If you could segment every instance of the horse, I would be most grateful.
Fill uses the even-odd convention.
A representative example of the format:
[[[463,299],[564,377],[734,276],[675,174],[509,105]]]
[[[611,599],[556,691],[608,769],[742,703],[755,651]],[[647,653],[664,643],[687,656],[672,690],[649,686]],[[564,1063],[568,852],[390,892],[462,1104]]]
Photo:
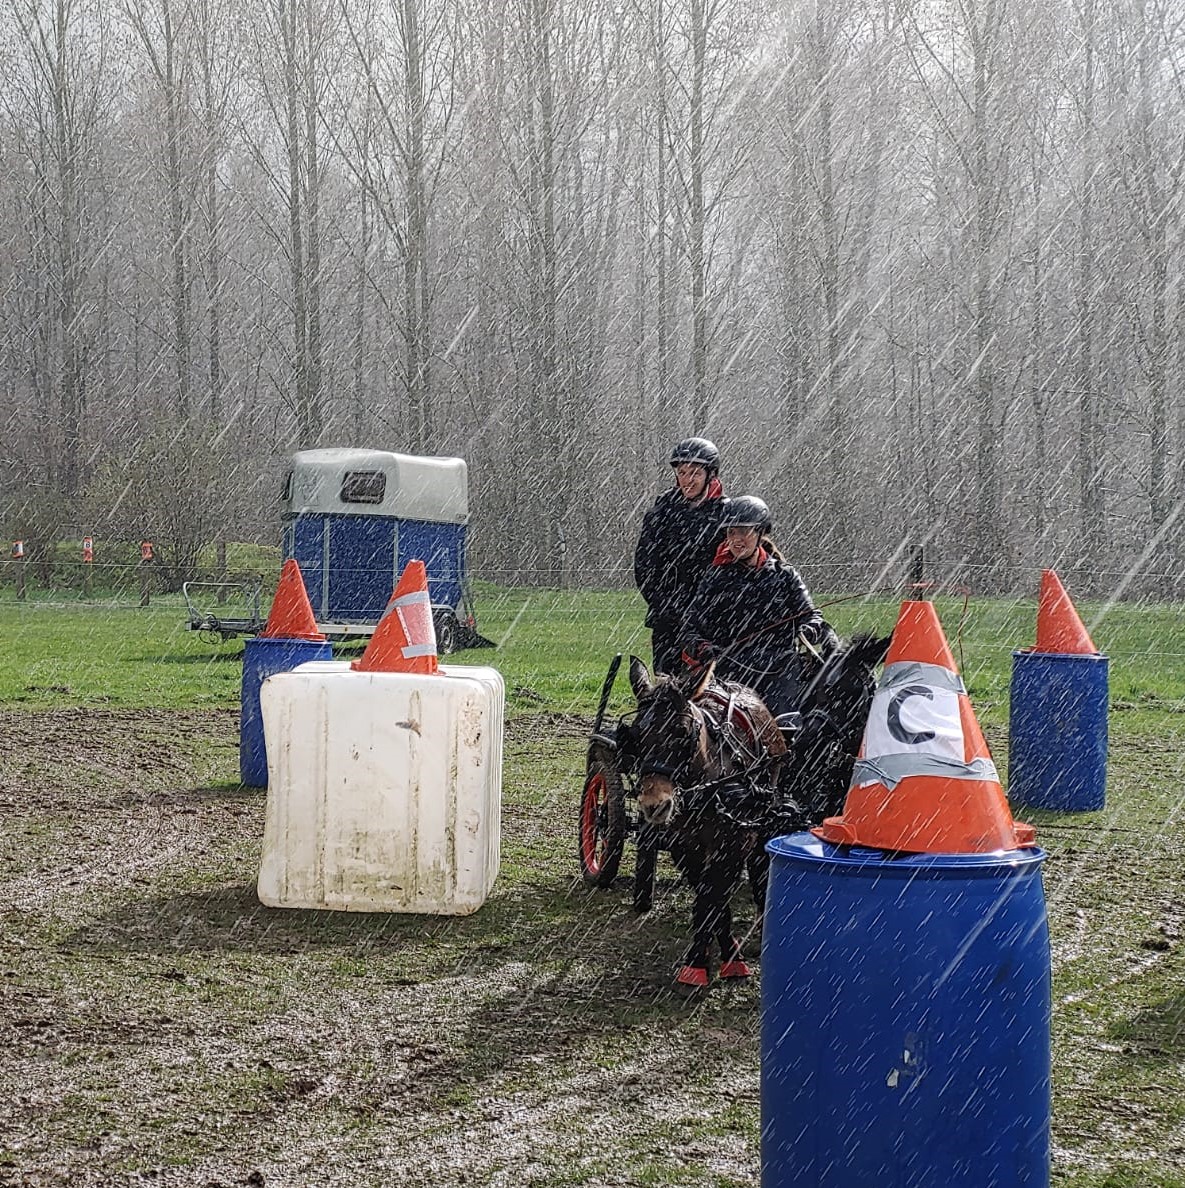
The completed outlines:
[[[731,900],[750,854],[760,841],[789,748],[773,716],[753,690],[730,682],[713,683],[713,663],[675,676],[652,676],[644,662],[631,656],[629,675],[639,708],[629,734],[639,776],[639,808],[644,826],[664,831],[672,858],[693,890],[693,940],[675,982],[694,989],[708,986],[712,942],[719,946],[721,979],[744,979],[751,974],[732,929]]]
[[[878,637],[870,633],[858,633],[822,661],[806,688],[800,707],[802,726],[794,740],[793,755],[783,787],[784,794],[799,804],[814,824],[840,812],[849,787],[856,758],[876,688],[875,670],[887,652],[892,636]]]
[[[768,868],[764,845],[770,837],[814,825],[838,810],[848,785],[875,686],[874,670],[887,650],[889,639],[860,634],[825,657],[815,657],[795,721],[779,722],[751,688],[731,682],[715,682],[713,664],[654,679],[641,659],[630,657],[630,680],[639,708],[629,732],[630,747],[639,777],[639,806],[644,827],[660,828],[669,839],[671,856],[693,890],[693,940],[675,982],[683,987],[706,988],[713,940],[719,946],[721,979],[745,978],[751,974],[732,929],[731,900],[747,864],[757,912],[763,911]]]
[[[766,835],[750,857],[748,869],[755,905],[763,913],[769,861],[764,845],[771,837],[813,827],[842,810],[876,687],[875,671],[887,652],[892,636],[878,637],[870,633],[858,633],[822,658],[808,654],[802,669],[806,683],[799,704],[797,728],[791,734],[789,754],[783,762],[778,801]]]

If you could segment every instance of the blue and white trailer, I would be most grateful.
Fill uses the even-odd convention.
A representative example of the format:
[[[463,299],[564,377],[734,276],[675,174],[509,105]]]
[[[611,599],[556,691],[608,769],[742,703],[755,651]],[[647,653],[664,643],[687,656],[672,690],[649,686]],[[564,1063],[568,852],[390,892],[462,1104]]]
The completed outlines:
[[[468,508],[466,463],[460,458],[414,456],[368,449],[316,449],[292,454],[283,489],[283,557],[297,559],[321,631],[332,638],[371,634],[387,606],[398,575],[411,559],[425,562],[439,650],[442,654],[484,642],[478,634],[467,589],[465,554]]]

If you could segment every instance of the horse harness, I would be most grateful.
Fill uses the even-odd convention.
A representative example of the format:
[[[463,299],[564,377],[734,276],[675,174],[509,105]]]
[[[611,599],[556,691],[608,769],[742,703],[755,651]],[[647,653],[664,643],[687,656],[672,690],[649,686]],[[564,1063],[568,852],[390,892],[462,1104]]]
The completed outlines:
[[[722,765],[727,757],[737,769],[727,775],[682,788],[683,795],[693,811],[710,810],[733,826],[742,829],[760,829],[764,825],[776,788],[763,780],[773,766],[782,760],[783,756],[773,755],[761,744],[758,729],[749,711],[738,702],[735,693],[719,688],[709,688],[693,703],[700,711],[710,745],[716,749]]]

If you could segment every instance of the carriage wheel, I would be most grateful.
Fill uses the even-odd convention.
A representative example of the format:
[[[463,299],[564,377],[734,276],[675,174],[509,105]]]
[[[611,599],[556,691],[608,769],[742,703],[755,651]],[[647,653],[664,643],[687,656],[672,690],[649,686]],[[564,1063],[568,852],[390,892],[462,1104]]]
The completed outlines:
[[[623,852],[627,829],[625,794],[620,775],[611,759],[603,755],[594,755],[589,759],[581,803],[579,825],[579,853],[583,879],[590,886],[605,888],[611,885],[617,874]]]
[[[440,611],[433,610],[433,622],[438,654],[442,656],[451,654],[460,649],[460,629],[456,616],[451,612],[446,610]]]

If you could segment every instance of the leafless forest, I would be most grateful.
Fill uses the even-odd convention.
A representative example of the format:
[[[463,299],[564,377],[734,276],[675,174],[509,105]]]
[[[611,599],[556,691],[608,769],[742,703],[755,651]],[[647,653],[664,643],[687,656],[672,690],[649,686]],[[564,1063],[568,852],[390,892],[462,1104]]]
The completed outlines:
[[[1185,8],[1173,0],[264,0],[2,0],[0,38],[0,526],[38,546],[71,534],[154,539],[182,566],[213,540],[276,540],[280,459],[297,446],[350,445],[462,455],[470,462],[474,570],[484,577],[555,585],[622,582],[640,509],[667,480],[662,460],[672,438],[703,431],[723,446],[726,484],[767,496],[785,549],[822,586],[867,584],[909,542],[925,541],[940,570],[986,590],[1035,587],[1031,566],[1055,564],[1078,590],[1181,596],[1185,543],[1185,279]]]

